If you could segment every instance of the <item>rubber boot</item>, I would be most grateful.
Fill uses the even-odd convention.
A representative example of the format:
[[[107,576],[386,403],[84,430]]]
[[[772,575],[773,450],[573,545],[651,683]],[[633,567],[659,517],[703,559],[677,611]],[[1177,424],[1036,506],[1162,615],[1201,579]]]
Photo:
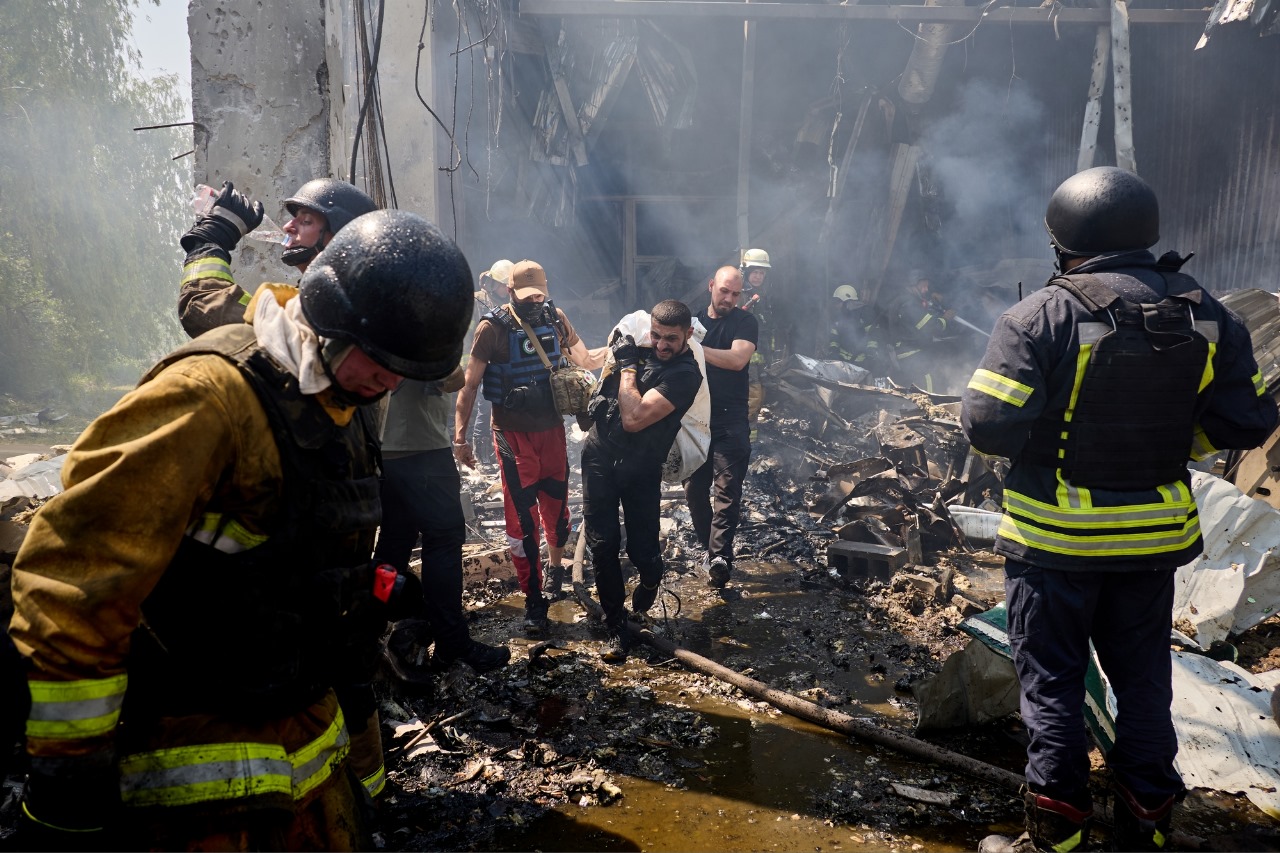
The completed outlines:
[[[1150,810],[1141,806],[1131,792],[1116,781],[1112,786],[1113,800],[1113,848],[1122,851],[1160,851],[1167,848],[1171,829],[1172,811],[1177,797],[1170,796],[1160,805]]]
[[[1076,808],[1067,803],[1028,791],[1024,796],[1027,831],[1014,838],[998,835],[987,836],[979,844],[979,853],[1030,853],[1034,851],[1053,851],[1057,853],[1086,850],[1092,817],[1092,807],[1087,811]]]

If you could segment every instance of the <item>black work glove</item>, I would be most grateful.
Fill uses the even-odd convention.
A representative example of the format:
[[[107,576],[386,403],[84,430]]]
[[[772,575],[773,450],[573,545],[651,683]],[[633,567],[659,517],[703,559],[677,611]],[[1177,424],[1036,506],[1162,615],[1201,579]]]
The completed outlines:
[[[612,354],[616,365],[619,370],[638,367],[640,359],[639,349],[631,335],[622,335],[615,340],[611,346]]]
[[[40,764],[49,766],[39,769],[33,765],[24,789],[16,836],[19,846],[13,849],[63,851],[105,851],[119,848],[119,783],[115,769],[101,755],[83,758],[41,759]]]
[[[232,182],[224,182],[221,192],[208,212],[200,216],[195,224],[180,240],[184,251],[190,252],[204,243],[212,243],[229,252],[235,248],[241,238],[258,227],[264,218],[264,209],[262,204],[235,190]]]

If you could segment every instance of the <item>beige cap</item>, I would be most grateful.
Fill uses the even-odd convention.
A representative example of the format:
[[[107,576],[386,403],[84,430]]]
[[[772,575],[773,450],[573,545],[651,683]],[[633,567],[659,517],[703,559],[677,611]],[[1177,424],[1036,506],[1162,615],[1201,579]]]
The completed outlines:
[[[513,290],[516,299],[522,299],[536,292],[547,295],[547,277],[542,266],[532,260],[522,260],[512,268],[509,285]]]

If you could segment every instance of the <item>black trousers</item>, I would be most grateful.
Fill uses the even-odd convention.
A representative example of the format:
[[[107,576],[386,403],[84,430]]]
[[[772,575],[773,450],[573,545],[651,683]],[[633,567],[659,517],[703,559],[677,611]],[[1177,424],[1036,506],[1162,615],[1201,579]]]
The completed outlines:
[[[465,521],[460,499],[460,478],[450,447],[384,460],[381,487],[383,518],[374,558],[402,569],[407,568],[412,550],[420,535],[422,540],[422,576],[426,619],[432,631],[437,650],[461,651],[470,639],[462,601],[463,584],[462,549],[466,538]]]
[[[722,557],[732,565],[734,556],[733,541],[740,520],[742,492],[751,452],[749,425],[745,421],[727,428],[713,427],[707,461],[684,483],[687,501],[693,525],[700,542],[706,546],[709,558]]]
[[[660,552],[659,527],[662,462],[640,458],[617,459],[592,437],[587,437],[582,450],[583,510],[588,546],[591,551],[598,597],[605,613],[606,626],[616,633],[626,621],[625,590],[619,557],[622,535],[619,512],[621,506],[627,533],[627,554],[639,572],[641,582],[651,586],[661,581],[664,565]]]
[[[1026,774],[1030,790],[1077,806],[1088,803],[1088,743],[1083,716],[1090,639],[1117,699],[1115,745],[1105,759],[1117,779],[1145,806],[1154,807],[1184,788],[1173,763],[1178,749],[1171,716],[1172,670],[1169,645],[1175,570],[1105,571],[1066,571],[1043,569],[1009,559],[1005,560],[1009,639],[1022,693],[1021,713],[1031,736]]]

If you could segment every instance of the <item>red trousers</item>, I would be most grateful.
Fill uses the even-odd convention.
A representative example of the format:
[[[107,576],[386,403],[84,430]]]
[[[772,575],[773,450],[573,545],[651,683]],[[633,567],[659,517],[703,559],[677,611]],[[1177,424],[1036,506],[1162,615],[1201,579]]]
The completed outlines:
[[[567,503],[568,469],[565,430],[563,424],[551,429],[537,432],[494,430],[495,451],[498,458],[504,499],[505,528],[512,559],[521,588],[526,595],[541,595],[540,534],[544,530],[548,547],[564,547],[571,529]]]

